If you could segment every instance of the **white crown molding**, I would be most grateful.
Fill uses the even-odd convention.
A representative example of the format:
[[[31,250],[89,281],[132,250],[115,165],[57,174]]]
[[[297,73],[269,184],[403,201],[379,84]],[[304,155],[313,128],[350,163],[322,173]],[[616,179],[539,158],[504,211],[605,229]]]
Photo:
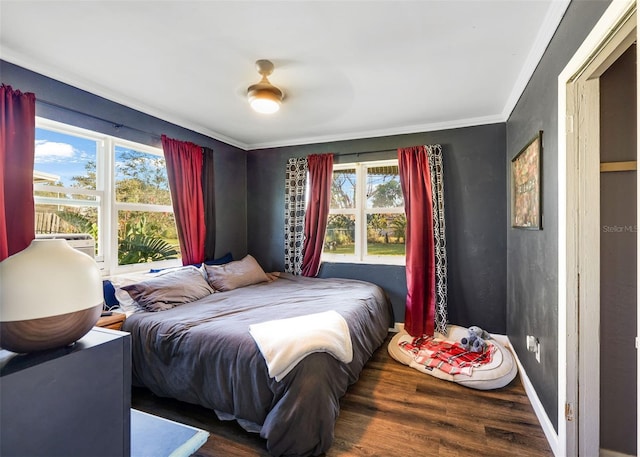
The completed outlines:
[[[263,149],[311,144],[374,138],[398,135],[422,133],[451,129],[468,127],[506,122],[506,118],[502,114],[443,122],[413,125],[386,129],[369,130],[335,135],[326,135],[310,137],[304,137],[283,141],[249,144],[247,150]]]
[[[53,79],[127,107],[207,136],[246,151],[249,145],[191,121],[163,111],[131,98],[126,97],[108,88],[75,75],[71,72],[42,62],[37,62],[3,45],[0,54],[0,59]]]
[[[534,42],[508,97],[503,110],[502,115],[505,119],[508,119],[525,89],[546,50],[562,19],[571,1],[572,0],[555,0],[550,3],[549,8]]]

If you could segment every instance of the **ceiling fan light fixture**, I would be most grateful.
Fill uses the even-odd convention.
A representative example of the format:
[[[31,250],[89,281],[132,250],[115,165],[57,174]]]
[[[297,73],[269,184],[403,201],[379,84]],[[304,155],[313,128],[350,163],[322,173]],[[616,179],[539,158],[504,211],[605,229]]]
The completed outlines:
[[[265,114],[272,114],[279,110],[284,94],[280,89],[270,83],[267,77],[273,72],[274,67],[273,63],[267,60],[258,60],[256,63],[257,70],[263,76],[259,83],[249,86],[247,92],[247,96],[251,107],[257,112]]]
[[[276,112],[279,110],[281,102],[279,98],[272,92],[263,90],[261,91],[256,91],[251,95],[249,95],[249,99],[251,107],[257,112],[265,114],[271,114]]]

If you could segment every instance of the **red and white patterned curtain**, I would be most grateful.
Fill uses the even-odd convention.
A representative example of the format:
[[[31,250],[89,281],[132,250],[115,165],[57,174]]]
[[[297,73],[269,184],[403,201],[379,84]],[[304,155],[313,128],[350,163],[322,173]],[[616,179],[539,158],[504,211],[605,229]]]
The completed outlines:
[[[303,258],[304,225],[306,206],[307,172],[307,157],[301,158],[290,158],[287,164],[285,180],[285,203],[284,246],[284,271],[297,275],[301,275]]]
[[[398,148],[399,170],[407,219],[406,256],[407,296],[405,318],[405,328],[411,336],[433,335],[434,330],[446,335],[447,315],[447,268],[444,207],[444,192],[442,150],[440,145]]]

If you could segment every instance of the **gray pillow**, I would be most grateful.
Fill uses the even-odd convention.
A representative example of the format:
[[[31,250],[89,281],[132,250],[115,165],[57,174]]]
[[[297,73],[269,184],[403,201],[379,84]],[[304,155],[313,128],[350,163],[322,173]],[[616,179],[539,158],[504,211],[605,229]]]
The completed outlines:
[[[126,290],[133,300],[148,311],[163,311],[182,304],[198,300],[214,292],[199,270],[194,267],[189,267],[167,273],[151,279],[121,287],[121,289]]]
[[[217,266],[213,265],[204,265],[207,275],[209,283],[213,288],[219,291],[229,291],[238,288],[250,285],[269,281],[269,278],[252,255],[248,255],[240,261],[235,261],[222,265]]]

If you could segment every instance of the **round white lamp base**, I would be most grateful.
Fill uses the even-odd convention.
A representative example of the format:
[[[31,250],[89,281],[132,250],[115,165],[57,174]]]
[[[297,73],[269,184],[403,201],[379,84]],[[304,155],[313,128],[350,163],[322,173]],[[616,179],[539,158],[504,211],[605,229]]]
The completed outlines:
[[[86,334],[99,319],[103,303],[102,282],[99,269],[93,258],[74,249],[64,239],[36,239],[25,249],[0,262],[0,347],[18,353],[25,353],[61,347],[71,344]]]

